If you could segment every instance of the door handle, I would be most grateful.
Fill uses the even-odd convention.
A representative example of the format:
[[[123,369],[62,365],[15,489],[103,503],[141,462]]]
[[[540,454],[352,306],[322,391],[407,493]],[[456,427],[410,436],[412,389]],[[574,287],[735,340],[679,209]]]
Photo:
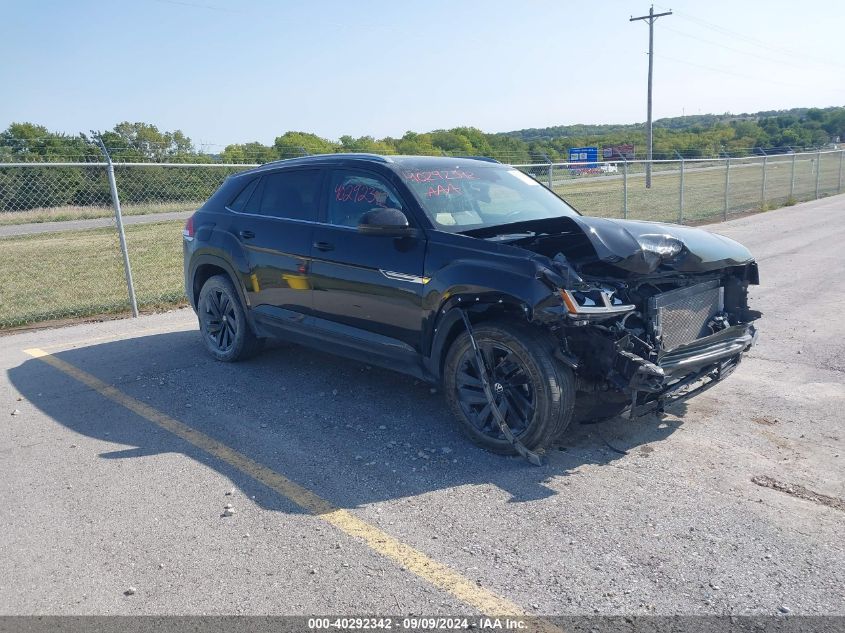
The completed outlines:
[[[334,245],[328,242],[322,241],[318,241],[313,244],[314,247],[321,251],[330,251],[334,249]]]
[[[242,230],[238,232],[240,236],[241,237],[245,239],[251,239],[255,237],[255,235],[253,231],[247,230]]]

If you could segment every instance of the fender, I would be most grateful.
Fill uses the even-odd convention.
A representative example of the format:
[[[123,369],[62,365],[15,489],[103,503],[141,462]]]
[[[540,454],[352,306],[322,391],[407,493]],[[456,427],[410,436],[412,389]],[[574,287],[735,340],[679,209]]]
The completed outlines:
[[[241,242],[231,233],[223,227],[216,225],[213,230],[209,240],[209,248],[196,251],[195,255],[213,255],[218,257],[225,258],[232,268],[244,276],[248,276],[250,267]]]
[[[193,284],[197,267],[203,264],[211,264],[216,265],[226,270],[237,290],[243,306],[249,309],[250,303],[242,280],[249,276],[249,264],[240,241],[226,229],[221,227],[217,217],[213,217],[204,223],[196,227],[198,238],[203,231],[208,231],[207,237],[201,239],[205,245],[198,248],[190,256],[190,270],[186,272],[186,291],[195,309],[193,294]]]
[[[522,313],[526,308],[525,317],[531,320],[535,306],[550,295],[550,288],[543,282],[538,265],[529,258],[511,258],[505,261],[497,261],[492,258],[473,257],[452,261],[436,272],[425,286],[422,304],[425,315],[423,326],[423,354],[432,348],[427,342],[432,340],[434,331],[440,328],[439,322],[443,315],[460,302],[514,306]]]
[[[465,330],[463,322],[462,312],[466,311],[469,315],[472,322],[478,321],[482,315],[489,316],[493,314],[510,314],[517,317],[526,315],[529,309],[525,304],[514,297],[502,295],[497,299],[490,301],[490,296],[476,302],[473,297],[456,297],[452,300],[440,311],[436,326],[431,337],[430,354],[421,358],[427,371],[437,380],[441,378],[443,360],[449,345],[460,332]]]
[[[426,293],[423,298],[423,307],[427,314],[423,324],[423,361],[427,369],[438,380],[442,370],[442,360],[449,345],[462,328],[461,310],[466,310],[475,322],[481,314],[507,314],[530,321],[533,317],[535,305],[549,296],[550,290],[537,276],[537,267],[531,260],[515,260],[505,265],[489,260],[464,259],[451,263],[440,271],[426,286]]]
[[[250,307],[242,280],[242,276],[236,273],[235,267],[225,258],[217,254],[205,253],[194,254],[191,260],[189,276],[190,286],[186,288],[190,302],[195,311],[197,310],[194,297],[193,288],[197,269],[202,265],[212,265],[221,268],[226,272],[233,284],[245,309],[244,311],[250,326],[253,326],[252,317]]]

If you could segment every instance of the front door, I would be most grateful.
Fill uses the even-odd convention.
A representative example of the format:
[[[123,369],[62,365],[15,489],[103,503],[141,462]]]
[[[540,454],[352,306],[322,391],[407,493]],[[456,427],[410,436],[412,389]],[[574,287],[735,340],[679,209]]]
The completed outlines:
[[[331,170],[325,186],[326,218],[315,228],[311,253],[312,261],[313,306],[316,324],[341,336],[355,338],[372,345],[373,351],[390,353],[390,348],[401,353],[419,352],[421,344],[421,299],[425,281],[423,275],[425,239],[421,232],[418,237],[393,237],[361,234],[357,229],[361,215],[375,208],[390,207],[402,210],[413,225],[414,220],[394,188],[378,175],[369,172],[347,169]]]

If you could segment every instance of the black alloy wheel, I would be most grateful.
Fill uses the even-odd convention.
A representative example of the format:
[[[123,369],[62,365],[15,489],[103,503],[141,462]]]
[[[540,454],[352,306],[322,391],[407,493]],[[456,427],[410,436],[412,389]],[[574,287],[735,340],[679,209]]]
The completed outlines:
[[[227,276],[220,275],[209,278],[203,285],[197,303],[197,310],[201,334],[207,350],[216,359],[225,362],[232,362],[248,358],[260,349],[264,340],[255,336],[247,320],[245,312],[235,288]]]
[[[546,449],[570,423],[575,398],[574,377],[572,371],[553,356],[560,343],[548,332],[529,324],[512,321],[483,321],[473,325],[474,336],[484,359],[494,400],[514,435],[530,450]],[[483,389],[475,355],[466,332],[462,332],[455,338],[446,355],[442,377],[445,396],[463,432],[479,446],[499,454],[516,454],[515,450],[501,431]]]
[[[525,432],[535,413],[535,392],[526,369],[514,352],[502,343],[483,342],[479,347],[486,366],[487,374],[496,405],[515,436],[519,437]],[[465,414],[479,432],[499,440],[504,438],[482,387],[482,383],[478,370],[474,352],[471,347],[462,357],[456,379],[457,397]]]
[[[222,354],[230,350],[238,334],[238,325],[233,301],[223,289],[215,288],[205,296],[205,300],[201,309],[201,313],[204,324],[204,328],[209,344]]]

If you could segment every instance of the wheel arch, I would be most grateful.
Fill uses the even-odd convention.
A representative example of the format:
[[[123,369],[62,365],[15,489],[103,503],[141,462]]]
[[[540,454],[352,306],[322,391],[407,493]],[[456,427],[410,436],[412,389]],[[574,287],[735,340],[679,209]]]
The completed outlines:
[[[438,313],[438,317],[433,334],[429,357],[426,359],[429,372],[438,380],[442,378],[445,359],[451,345],[465,328],[460,311],[465,311],[473,325],[493,320],[511,320],[528,324],[530,319],[531,309],[525,301],[512,295],[498,294],[482,298],[478,296],[454,296],[444,303]]]
[[[222,274],[227,276],[233,284],[249,321],[250,319],[249,304],[245,290],[238,276],[230,264],[222,258],[211,255],[201,255],[192,262],[191,271],[191,280],[189,300],[196,311],[200,292],[205,282],[213,276]]]

